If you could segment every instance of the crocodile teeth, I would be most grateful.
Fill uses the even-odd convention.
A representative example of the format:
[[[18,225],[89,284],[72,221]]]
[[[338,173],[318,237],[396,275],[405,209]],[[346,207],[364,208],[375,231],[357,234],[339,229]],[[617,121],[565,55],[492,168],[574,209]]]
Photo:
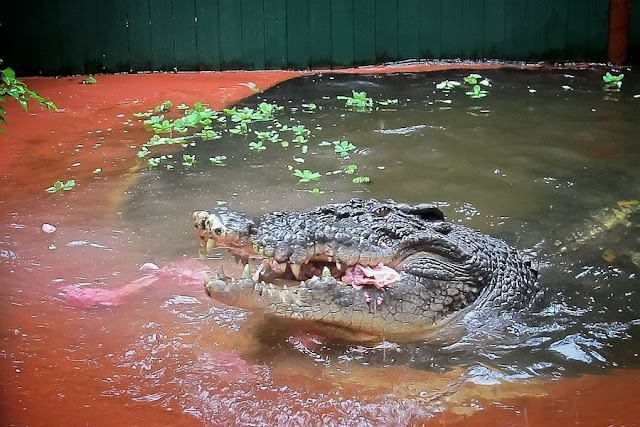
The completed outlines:
[[[326,266],[324,266],[322,270],[322,276],[324,277],[328,277],[332,275],[330,269]]]
[[[251,277],[251,272],[249,264],[246,264],[244,267],[242,274],[242,279],[249,278]]]
[[[213,249],[215,246],[215,239],[211,238],[209,238],[206,243],[206,253],[210,253]]]
[[[206,285],[209,281],[210,283],[211,279],[207,271],[202,271],[201,276],[202,274],[203,283]]]
[[[290,267],[293,274],[296,279],[299,278],[301,270],[301,265],[299,264],[292,264],[294,263],[290,264]]]
[[[259,246],[256,242],[255,244],[254,242],[253,247],[254,252],[258,253],[260,248],[259,247]]]
[[[341,270],[342,269],[342,265],[339,261],[335,261],[337,262],[335,263],[338,270]]]

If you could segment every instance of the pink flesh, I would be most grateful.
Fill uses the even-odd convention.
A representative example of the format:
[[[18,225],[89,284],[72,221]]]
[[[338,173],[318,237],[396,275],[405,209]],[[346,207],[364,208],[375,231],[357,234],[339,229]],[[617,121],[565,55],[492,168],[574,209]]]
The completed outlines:
[[[145,275],[140,278],[128,283],[121,287],[109,289],[100,287],[77,287],[72,284],[61,289],[62,293],[65,297],[67,304],[78,307],[82,307],[117,306],[133,298],[133,296],[148,287],[154,285],[158,286],[165,282],[171,284],[197,289],[202,286],[202,280],[201,267],[198,263],[187,261],[161,268]]]
[[[341,280],[345,283],[350,284],[358,289],[364,285],[374,285],[376,288],[381,289],[392,284],[400,279],[400,276],[398,272],[391,268],[380,263],[374,267],[364,266],[360,264],[356,264],[355,266],[348,267],[344,275]]]

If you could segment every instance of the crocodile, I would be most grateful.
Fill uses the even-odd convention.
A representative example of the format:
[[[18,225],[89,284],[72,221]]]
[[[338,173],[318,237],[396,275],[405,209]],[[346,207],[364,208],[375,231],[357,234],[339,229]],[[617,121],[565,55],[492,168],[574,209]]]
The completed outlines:
[[[536,270],[526,255],[503,241],[458,224],[446,221],[444,214],[436,203],[407,204],[391,200],[353,199],[345,203],[325,204],[308,211],[270,212],[254,218],[224,206],[192,212],[192,217],[203,255],[223,247],[245,264],[242,277],[233,278],[220,271],[213,277],[205,274],[205,292],[222,303],[283,318],[310,323],[332,336],[359,341],[387,340],[406,341],[426,338],[441,326],[469,310],[496,311],[517,311],[530,307],[541,293]]]

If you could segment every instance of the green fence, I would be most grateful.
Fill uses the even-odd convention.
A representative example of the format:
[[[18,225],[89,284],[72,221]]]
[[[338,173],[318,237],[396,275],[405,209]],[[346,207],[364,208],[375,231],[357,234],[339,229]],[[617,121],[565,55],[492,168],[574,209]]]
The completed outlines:
[[[605,61],[607,54],[609,0],[109,0],[4,0],[0,10],[0,57],[22,75],[46,75],[155,70],[299,69],[312,67],[338,67],[415,59],[476,59],[591,61]]]

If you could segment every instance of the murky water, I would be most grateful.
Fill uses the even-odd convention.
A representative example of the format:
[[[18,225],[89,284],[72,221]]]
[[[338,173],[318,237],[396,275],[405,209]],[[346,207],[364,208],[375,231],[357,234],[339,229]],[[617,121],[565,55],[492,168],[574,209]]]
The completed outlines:
[[[196,154],[195,167],[169,161],[154,169],[111,178],[115,182],[134,182],[124,190],[98,184],[53,203],[43,197],[29,214],[18,208],[3,242],[2,262],[14,287],[5,291],[7,320],[13,310],[32,310],[33,325],[6,324],[4,342],[23,342],[2,355],[13,360],[11,377],[34,357],[32,375],[55,372],[61,377],[48,392],[62,401],[68,388],[90,388],[91,401],[77,403],[99,408],[117,400],[137,422],[188,424],[194,420],[242,424],[407,424],[483,407],[471,384],[516,384],[503,395],[536,394],[526,386],[619,368],[637,368],[640,350],[640,213],[639,139],[640,76],[627,72],[621,92],[602,90],[601,70],[557,71],[487,70],[481,73],[492,82],[485,99],[470,99],[461,87],[447,92],[434,88],[442,80],[460,80],[470,72],[456,71],[398,75],[333,75],[309,76],[285,82],[238,105],[255,108],[262,101],[285,106],[276,116],[281,125],[305,125],[311,132],[305,154],[299,144],[266,143],[264,152],[251,151],[248,144],[256,138],[226,134],[217,141],[200,141],[173,155]],[[440,201],[448,218],[503,239],[531,253],[540,265],[541,281],[547,291],[541,306],[523,315],[486,319],[468,316],[439,342],[369,345],[325,343],[295,344],[278,329],[267,335],[259,317],[209,300],[184,269],[198,272],[197,245],[188,213],[224,202],[251,215],[273,210],[305,209],[330,201],[345,201],[353,197],[391,198],[405,202]],[[119,288],[144,274],[137,269],[146,261],[175,269],[148,286],[120,299],[115,307],[80,308],[69,304],[59,291],[63,286]],[[335,96],[350,95],[352,90],[364,91],[376,101],[398,100],[366,112],[349,111]],[[69,215],[68,208],[81,220],[48,236],[23,224],[51,222]],[[340,158],[321,141],[348,140],[357,147],[348,158]],[[289,167],[321,172],[320,181],[298,183]],[[25,239],[44,239],[43,245],[57,244],[57,250],[43,254],[18,242]],[[39,305],[65,312],[65,325],[50,325]],[[370,184],[355,184],[343,170],[350,163],[358,166],[356,174],[370,176]],[[55,344],[37,336],[38,329],[56,328],[60,334]],[[65,364],[54,366],[46,361],[58,352],[68,355]],[[226,166],[210,165],[208,157],[227,155]],[[225,257],[205,261],[233,268]],[[254,130],[269,130],[271,121],[251,125]],[[116,199],[111,210],[97,192]],[[140,130],[138,145],[150,136]],[[64,272],[51,266],[64,262]],[[292,133],[285,131],[280,134],[291,141]]]

